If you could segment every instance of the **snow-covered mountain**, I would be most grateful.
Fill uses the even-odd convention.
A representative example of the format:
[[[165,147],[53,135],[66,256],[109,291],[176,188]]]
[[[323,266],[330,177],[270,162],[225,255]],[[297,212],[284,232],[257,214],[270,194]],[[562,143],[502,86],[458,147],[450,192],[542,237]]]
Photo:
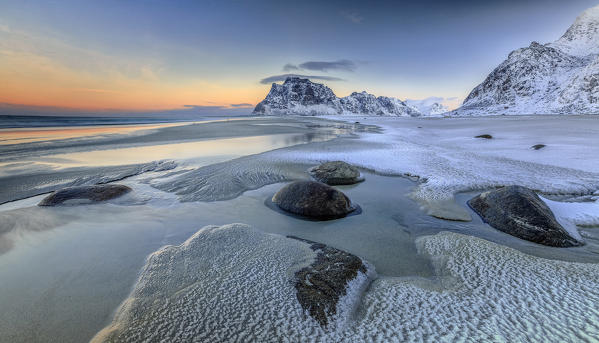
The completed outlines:
[[[444,105],[440,103],[433,100],[435,98],[427,98],[429,99],[417,100],[404,100],[407,105],[412,107],[419,111],[422,115],[427,116],[440,116],[450,110]]]
[[[355,92],[346,97],[338,98],[331,89],[322,84],[312,82],[308,79],[296,77],[288,77],[283,84],[273,83],[270,91],[264,100],[255,107],[253,113],[259,115],[330,115],[334,114],[351,115],[403,116],[417,116],[422,115],[419,111],[409,106],[399,99],[381,96],[377,97],[366,92]]]
[[[533,41],[530,46],[511,52],[506,60],[493,70],[483,82],[472,90],[460,108],[453,111],[452,115],[524,114],[599,114],[599,5],[583,12],[561,38],[554,42],[543,45]]]

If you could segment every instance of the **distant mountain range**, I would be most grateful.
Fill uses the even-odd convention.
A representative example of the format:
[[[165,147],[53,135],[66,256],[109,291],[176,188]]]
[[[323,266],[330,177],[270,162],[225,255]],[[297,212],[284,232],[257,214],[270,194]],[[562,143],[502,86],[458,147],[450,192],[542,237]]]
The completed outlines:
[[[282,84],[273,83],[270,91],[264,100],[256,106],[253,113],[260,115],[363,115],[386,116],[419,116],[423,114],[417,109],[408,105],[399,99],[381,96],[377,97],[366,92],[355,92],[348,96],[340,98],[335,95],[331,89],[322,84],[312,82],[308,79],[296,77],[288,77]]]
[[[527,47],[515,50],[509,54],[508,58],[490,73],[484,81],[473,89],[459,108],[450,112],[447,108],[439,103],[429,103],[421,101],[402,101],[396,98],[373,95],[365,92],[355,92],[348,96],[339,99],[328,86],[297,77],[288,77],[282,85],[274,83],[266,98],[255,107],[254,114],[261,115],[341,115],[348,114],[382,116],[414,116],[447,115],[457,116],[509,114],[599,114],[599,5],[583,12],[561,38],[554,42],[545,44],[533,42]]]
[[[533,41],[530,46],[511,52],[506,60],[490,73],[485,80],[471,91],[460,108],[451,112],[451,115],[525,114],[599,114],[599,5],[583,12],[561,38],[554,42],[543,45]]]

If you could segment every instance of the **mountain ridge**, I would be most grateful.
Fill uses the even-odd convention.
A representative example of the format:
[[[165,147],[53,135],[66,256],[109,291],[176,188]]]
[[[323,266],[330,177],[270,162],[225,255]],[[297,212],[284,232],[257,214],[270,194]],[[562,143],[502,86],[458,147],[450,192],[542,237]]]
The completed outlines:
[[[396,98],[375,95],[365,92],[354,92],[347,96],[341,98],[337,97],[331,89],[323,84],[313,82],[308,79],[293,76],[286,79],[283,84],[273,83],[267,97],[255,107],[253,114],[260,115],[360,115],[383,116],[422,116],[421,112],[417,109]]]
[[[558,40],[545,44],[541,44],[533,41],[529,46],[512,51],[505,60],[490,73],[481,84],[477,85],[468,95],[460,108],[449,113],[453,115],[526,114],[599,114],[599,6],[595,6],[583,12]]]

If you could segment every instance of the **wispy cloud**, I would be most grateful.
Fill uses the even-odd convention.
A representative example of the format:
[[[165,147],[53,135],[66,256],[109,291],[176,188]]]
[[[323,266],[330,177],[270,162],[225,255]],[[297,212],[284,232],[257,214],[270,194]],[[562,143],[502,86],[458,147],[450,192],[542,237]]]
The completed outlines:
[[[358,13],[354,11],[351,11],[345,10],[340,12],[340,15],[350,21],[355,24],[359,24],[363,22],[364,18]]]
[[[284,65],[283,70],[289,72],[287,71],[299,70],[300,68],[296,65],[288,63]]]
[[[254,106],[253,104],[247,103],[240,103],[238,104],[232,104],[228,105],[231,107],[238,108],[250,108]]]
[[[259,81],[262,84],[269,84],[275,82],[283,81],[290,77],[296,77],[305,78],[313,80],[334,81],[345,81],[345,80],[337,77],[318,75],[312,75],[286,74],[282,74],[280,75],[276,75],[265,78]]]
[[[353,72],[357,67],[357,63],[351,60],[345,59],[342,59],[334,61],[309,61],[299,64],[299,65],[288,63],[283,66],[283,71],[289,72],[299,70],[305,70],[327,72],[331,70],[337,70]]]
[[[330,70],[340,70],[349,71],[353,72],[356,68],[356,63],[350,60],[342,59],[344,60],[330,61],[310,61],[299,64],[299,68],[308,70],[317,71],[321,71],[326,72]]]

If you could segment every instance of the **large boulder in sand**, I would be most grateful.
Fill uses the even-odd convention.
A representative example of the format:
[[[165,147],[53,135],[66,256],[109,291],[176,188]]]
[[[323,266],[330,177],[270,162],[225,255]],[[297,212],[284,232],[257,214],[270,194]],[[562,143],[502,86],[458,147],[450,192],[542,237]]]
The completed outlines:
[[[519,238],[544,245],[556,247],[569,247],[582,245],[583,244],[571,236],[556,219],[552,211],[539,197],[535,192],[530,189],[520,186],[510,186],[485,192],[468,201],[471,208],[481,216],[484,221],[499,230]]]
[[[93,203],[113,199],[123,195],[131,191],[131,188],[124,185],[112,184],[108,184],[104,185],[82,186],[64,188],[54,192],[42,200],[37,206],[55,206],[64,204],[67,202],[79,202],[83,201],[87,203]]]
[[[327,162],[312,168],[308,171],[316,180],[329,185],[347,185],[360,182],[364,180],[360,175],[359,170],[355,167],[342,161],[334,161],[330,162]]]
[[[329,186],[319,182],[311,181],[296,181],[285,186],[273,196],[272,201],[282,209],[288,212],[299,215],[321,220],[326,220],[340,218],[345,216],[356,209],[352,204],[349,198],[343,193]]]
[[[360,276],[366,278],[368,270],[366,265],[359,257],[323,244],[291,236],[287,236],[310,244],[310,248],[318,254],[313,262],[295,273],[295,284],[297,299],[300,304],[321,326],[326,327],[330,319],[336,315],[339,300],[347,294],[349,283]],[[357,282],[357,284],[364,284],[364,282]]]

